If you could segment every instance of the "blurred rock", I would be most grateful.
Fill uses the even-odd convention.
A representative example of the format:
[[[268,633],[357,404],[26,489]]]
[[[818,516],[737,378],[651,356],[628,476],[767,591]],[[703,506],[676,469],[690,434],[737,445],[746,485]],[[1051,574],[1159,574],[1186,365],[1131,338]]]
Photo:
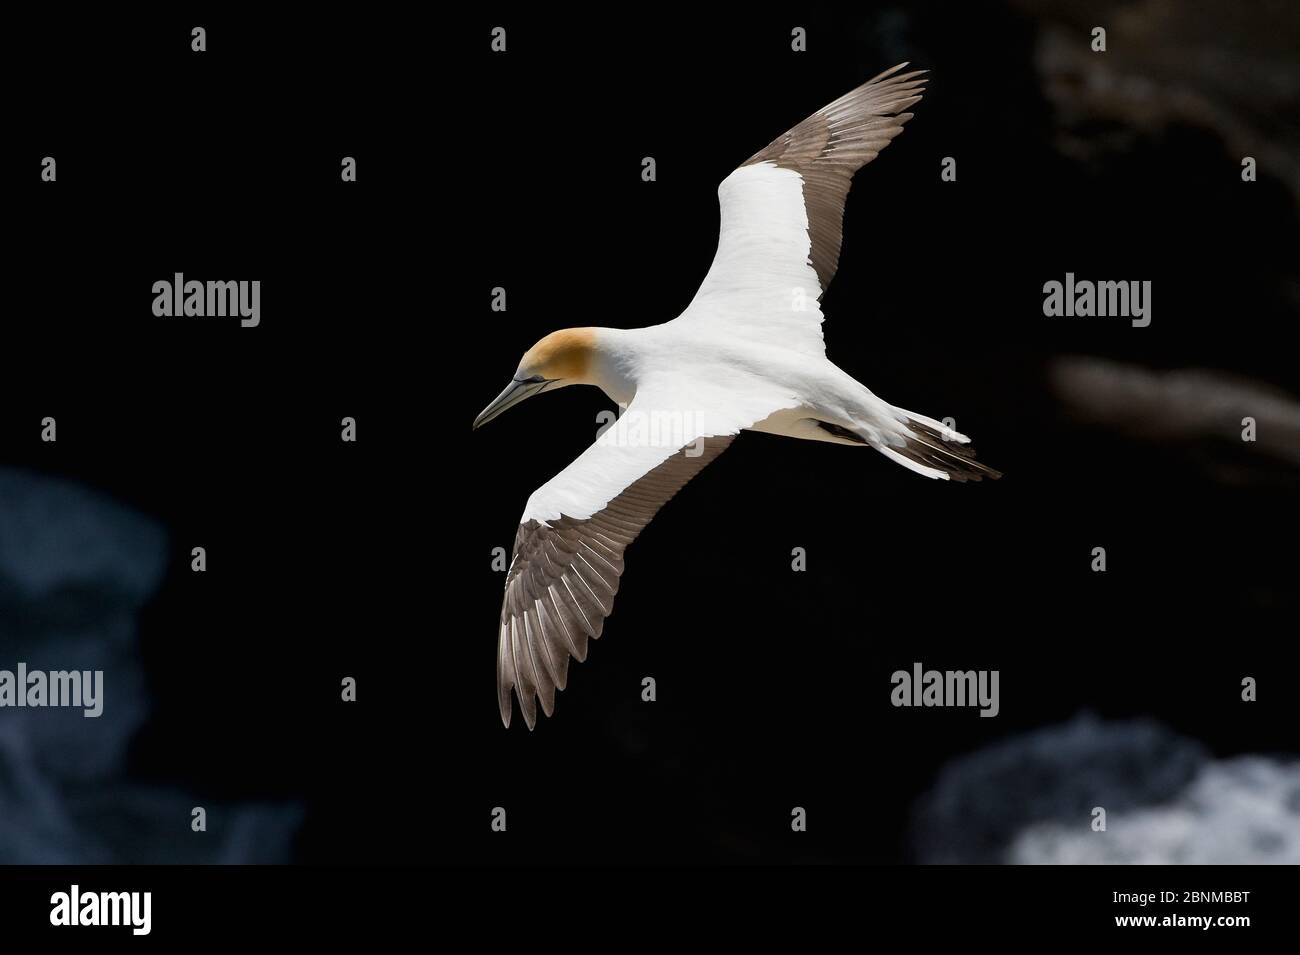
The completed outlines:
[[[25,601],[31,609],[57,613],[66,611],[65,597],[72,592],[92,593],[100,597],[100,607],[133,611],[157,588],[166,565],[165,533],[157,525],[77,485],[19,471],[0,471],[0,588],[13,591],[9,599]],[[23,621],[5,620],[6,627]]]
[[[1104,722],[1086,713],[1065,724],[1041,729],[959,758],[943,768],[933,789],[919,800],[914,815],[912,842],[917,860],[923,863],[1001,863],[1009,860],[1009,850],[1021,832],[1037,824],[1055,823],[1087,828],[1095,805],[1117,814],[1174,799],[1193,780],[1209,758],[1201,745],[1147,720]]]
[[[1113,430],[1132,438],[1154,443],[1195,446],[1208,470],[1215,478],[1234,483],[1251,483],[1268,478],[1273,470],[1285,470],[1288,483],[1295,484],[1294,469],[1300,469],[1300,399],[1267,385],[1208,370],[1159,371],[1097,358],[1069,357],[1055,360],[1050,367],[1051,386],[1072,414],[1083,422]],[[1255,442],[1242,441],[1243,418],[1255,419]]]
[[[90,720],[75,708],[0,709],[0,725],[30,744],[24,752],[37,771],[65,780],[93,781],[120,771],[130,738],[145,720],[144,680],[136,643],[135,614],[162,581],[167,553],[165,533],[159,526],[79,486],[30,473],[0,470],[0,668],[12,670],[20,660],[31,670],[102,670],[104,674],[104,715]]]
[[[1013,0],[1015,7],[1042,21],[1035,61],[1058,118],[1061,151],[1085,161],[1117,143],[1088,124],[1114,122],[1127,129],[1154,132],[1176,122],[1211,131],[1232,157],[1254,156],[1262,173],[1280,179],[1300,207],[1300,92],[1300,69],[1294,52],[1300,48],[1300,6],[1283,1],[1243,5],[1202,0],[1101,1],[1085,4],[1070,0]],[[1090,50],[1092,28],[1100,26],[1107,30],[1107,50],[1102,54]]]
[[[1008,853],[1008,862],[1023,864],[1300,864],[1300,763],[1281,764],[1259,757],[1245,757],[1204,766],[1189,788],[1167,805],[1123,813],[1108,813],[1106,832],[1091,832],[1086,823],[1067,826],[1057,823],[1035,825],[1017,836]]]
[[[149,716],[136,629],[136,614],[162,582],[168,558],[167,534],[156,523],[80,486],[32,473],[0,469],[0,668],[13,669],[20,660],[32,670],[103,670],[103,715],[86,719],[81,708],[0,708],[0,863],[226,863],[287,861],[291,841],[302,813],[294,806],[223,806],[186,792],[136,786],[126,776],[126,753],[131,740]],[[208,810],[208,832],[190,832],[191,809],[200,804]]]

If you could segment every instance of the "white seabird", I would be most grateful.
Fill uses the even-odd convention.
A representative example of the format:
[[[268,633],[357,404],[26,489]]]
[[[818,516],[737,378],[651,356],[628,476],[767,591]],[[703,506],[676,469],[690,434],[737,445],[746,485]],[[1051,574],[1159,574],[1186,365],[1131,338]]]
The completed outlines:
[[[699,290],[683,314],[666,323],[643,329],[571,328],[549,334],[526,352],[510,384],[473,422],[476,428],[534,394],[574,384],[593,384],[626,409],[616,422],[567,468],[532,494],[520,520],[500,618],[497,677],[500,714],[509,727],[515,690],[530,730],[536,723],[536,701],[551,716],[557,690],[566,686],[569,656],[585,660],[588,639],[600,636],[624,571],[623,552],[662,505],[745,430],[873,448],[926,478],[964,481],[1001,475],[976,461],[968,438],[933,419],[889,405],[826,358],[819,301],[838,267],[844,204],[853,175],[899,134],[921,96],[924,71],[900,73],[907,63],[892,68],[820,110],[743,163],[719,185],[721,223],[717,254]]]

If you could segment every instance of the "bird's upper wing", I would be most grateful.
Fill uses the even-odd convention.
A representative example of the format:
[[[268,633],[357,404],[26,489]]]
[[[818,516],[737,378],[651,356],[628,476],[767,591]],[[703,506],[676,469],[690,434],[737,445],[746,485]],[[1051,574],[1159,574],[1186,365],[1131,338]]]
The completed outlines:
[[[742,164],[719,185],[721,220],[719,243],[714,261],[692,303],[678,320],[719,323],[749,338],[819,356],[825,353],[818,303],[835,274],[840,254],[844,205],[853,175],[899,134],[912,113],[902,112],[921,98],[924,71],[901,73],[905,62],[886,71],[812,115]]]
[[[556,690],[565,688],[569,657],[585,660],[588,638],[599,637],[619,586],[625,549],[667,501],[729,445],[736,433],[774,410],[774,396],[762,394],[737,398],[720,383],[664,380],[656,386],[641,385],[627,410],[593,445],[530,497],[517,532],[500,618],[497,675],[501,719],[509,727],[513,706],[510,690],[515,689],[530,729],[536,722],[536,697],[547,715],[552,713]]]

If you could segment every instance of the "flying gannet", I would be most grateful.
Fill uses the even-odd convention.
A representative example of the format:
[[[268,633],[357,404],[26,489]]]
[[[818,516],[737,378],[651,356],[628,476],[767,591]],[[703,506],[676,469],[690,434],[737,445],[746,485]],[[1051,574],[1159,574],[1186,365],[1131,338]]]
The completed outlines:
[[[685,312],[664,324],[639,329],[571,328],[551,333],[526,352],[508,386],[474,421],[474,429],[534,394],[574,384],[595,385],[626,410],[589,448],[529,498],[517,531],[499,625],[497,681],[501,718],[509,727],[514,689],[530,730],[536,723],[536,703],[551,716],[557,690],[566,686],[569,656],[585,660],[589,638],[600,637],[624,571],[624,550],[666,502],[745,430],[872,448],[929,478],[963,481],[1001,475],[976,461],[967,437],[928,417],[892,406],[826,359],[819,302],[835,273],[840,252],[843,211],[852,176],[900,133],[922,91],[924,71],[901,73],[903,62],[813,114],[742,164],[719,187],[721,222],[716,258]]]

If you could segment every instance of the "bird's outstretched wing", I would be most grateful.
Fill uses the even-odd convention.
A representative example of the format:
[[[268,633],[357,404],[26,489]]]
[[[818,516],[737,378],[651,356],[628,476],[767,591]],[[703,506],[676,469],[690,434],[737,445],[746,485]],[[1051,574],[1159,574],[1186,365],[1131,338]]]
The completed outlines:
[[[924,71],[902,72],[906,62],[886,71],[812,115],[742,164],[719,187],[721,222],[719,242],[714,261],[692,303],[678,320],[721,323],[747,337],[818,356],[825,355],[818,302],[836,273],[841,245],[844,206],[854,173],[886,147],[913,115],[903,111],[921,99]]]
[[[656,387],[642,386],[624,414],[569,466],[531,495],[518,529],[499,624],[497,679],[501,718],[508,728],[513,708],[511,689],[517,694],[529,729],[535,725],[537,699],[546,715],[552,714],[556,692],[566,686],[569,657],[585,660],[589,638],[599,638],[621,581],[624,551],[666,502],[728,446],[736,433],[772,411],[781,399],[774,395],[736,397],[720,385],[668,381]]]

